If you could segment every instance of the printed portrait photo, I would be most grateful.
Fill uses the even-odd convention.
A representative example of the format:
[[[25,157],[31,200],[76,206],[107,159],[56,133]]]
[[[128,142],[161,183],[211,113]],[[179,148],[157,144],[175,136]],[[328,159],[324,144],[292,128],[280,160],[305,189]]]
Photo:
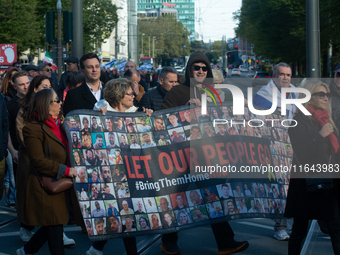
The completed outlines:
[[[143,132],[148,132],[152,131],[152,126],[150,118],[146,117],[139,117],[135,118],[137,126],[137,127],[138,132],[145,133]]]
[[[157,116],[153,117],[152,116],[151,121],[153,125],[153,131],[161,131],[166,130],[166,125],[164,121],[164,119],[162,115]]]
[[[158,212],[158,210],[156,202],[154,197],[144,197],[143,199],[144,203],[147,213],[151,213]]]
[[[119,210],[117,200],[108,200],[104,201],[104,202],[106,210],[106,215],[109,216],[118,216],[119,214]]]
[[[103,132],[103,124],[101,120],[98,116],[91,116],[91,129],[92,133],[99,133]]]
[[[79,115],[79,117],[81,121],[81,132],[91,132],[90,117],[90,115]]]
[[[184,111],[180,111],[179,113],[182,125],[184,126],[188,125],[197,124],[197,119],[195,113],[196,112],[192,109],[191,109]]]

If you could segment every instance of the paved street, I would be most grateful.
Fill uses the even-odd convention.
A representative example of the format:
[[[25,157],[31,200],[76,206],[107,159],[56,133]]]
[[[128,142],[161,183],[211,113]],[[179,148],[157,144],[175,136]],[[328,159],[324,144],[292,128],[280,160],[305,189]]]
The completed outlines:
[[[287,254],[288,241],[278,241],[273,238],[273,221],[269,219],[246,219],[242,220],[229,221],[235,233],[235,239],[239,241],[246,240],[250,243],[249,249],[239,254],[248,255],[283,255]],[[208,255],[217,253],[217,247],[210,226],[202,226],[204,227],[195,228],[179,232],[179,240],[178,244],[185,255]],[[5,206],[5,199],[0,200],[0,255],[15,255],[15,250],[24,245],[19,236],[19,222],[15,220],[16,215],[15,210]],[[65,249],[65,255],[76,255],[80,254],[84,255],[86,251],[91,245],[91,243],[85,234],[82,234],[80,227],[70,226],[65,226],[65,231],[68,236],[76,241],[76,245]],[[333,254],[329,237],[325,236],[319,231],[316,236],[312,236],[312,241],[308,247],[314,250],[305,254],[318,255]],[[124,255],[125,251],[121,240],[118,239],[109,241],[104,250],[104,254]],[[159,248],[161,241],[158,239],[146,250],[140,254],[147,255],[160,255],[164,254]],[[156,237],[154,236],[137,237],[139,249],[145,244]],[[46,243],[37,254],[50,254]],[[290,225],[293,222],[289,220]]]

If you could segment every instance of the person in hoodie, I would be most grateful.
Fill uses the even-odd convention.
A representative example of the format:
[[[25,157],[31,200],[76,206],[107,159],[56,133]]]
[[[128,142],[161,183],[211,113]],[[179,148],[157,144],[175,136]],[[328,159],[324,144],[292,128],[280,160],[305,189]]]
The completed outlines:
[[[205,54],[198,52],[194,52],[191,56],[187,64],[184,83],[173,87],[166,95],[162,105],[162,109],[172,108],[188,104],[194,104],[200,107],[201,103],[200,100],[202,92],[199,88],[204,87],[204,84],[211,84],[213,77],[212,70],[208,59]],[[234,233],[228,222],[227,221],[217,224],[211,224],[212,229],[217,243],[219,255],[230,254],[243,251],[249,247],[249,243],[246,241],[238,242],[234,240]],[[178,240],[177,232],[166,234],[163,235],[161,249],[167,254],[180,254],[181,252],[177,244],[177,238]]]

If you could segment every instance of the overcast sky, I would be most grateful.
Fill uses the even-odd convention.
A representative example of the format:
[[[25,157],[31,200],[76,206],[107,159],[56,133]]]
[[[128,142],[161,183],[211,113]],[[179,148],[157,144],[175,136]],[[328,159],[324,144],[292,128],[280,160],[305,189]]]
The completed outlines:
[[[232,13],[240,9],[242,4],[242,0],[195,0],[196,16],[196,32],[203,36],[203,40],[208,43],[209,39],[213,40],[222,40],[222,36],[226,35],[226,39],[235,37],[234,28],[238,25],[232,20],[233,15]]]

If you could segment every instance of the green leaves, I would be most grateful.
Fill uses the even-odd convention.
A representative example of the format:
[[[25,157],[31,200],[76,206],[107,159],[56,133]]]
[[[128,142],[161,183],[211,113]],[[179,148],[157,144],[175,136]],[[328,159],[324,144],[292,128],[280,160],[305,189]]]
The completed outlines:
[[[139,33],[139,49],[140,55],[142,52],[142,42],[143,44],[143,52],[145,57],[152,57],[152,52],[153,46],[152,41],[155,36],[155,50],[154,54],[156,59],[171,59],[176,57],[189,55],[190,51],[190,45],[188,41],[188,38],[190,34],[182,22],[177,22],[175,18],[171,15],[168,15],[153,19],[138,19]],[[150,54],[149,51],[149,37],[150,39]],[[142,39],[142,35],[144,32],[143,41]]]

